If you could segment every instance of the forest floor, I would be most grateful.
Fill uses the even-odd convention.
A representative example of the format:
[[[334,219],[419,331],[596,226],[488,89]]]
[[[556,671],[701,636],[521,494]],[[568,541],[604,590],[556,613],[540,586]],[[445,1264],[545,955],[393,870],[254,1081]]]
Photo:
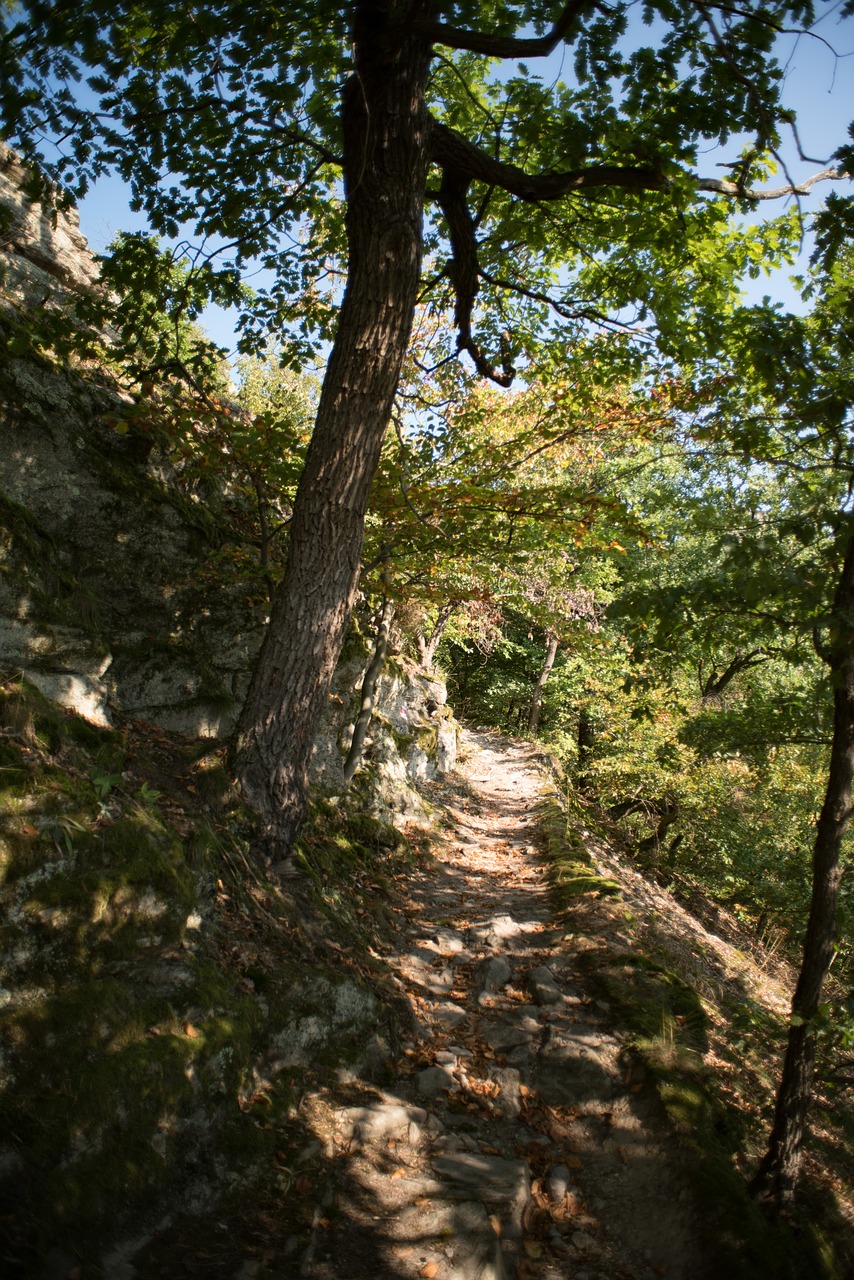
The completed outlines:
[[[641,877],[592,830],[578,824],[576,857],[599,878],[562,900],[543,848],[542,801],[551,786],[543,758],[533,745],[471,730],[464,734],[461,775],[431,791],[441,817],[426,859],[407,879],[397,908],[401,911],[400,939],[386,957],[413,1011],[415,1028],[382,1088],[356,1080],[305,1099],[302,1110],[328,1161],[310,1238],[301,1240],[296,1273],[314,1280],[496,1280],[517,1275],[521,1280],[684,1280],[721,1275],[721,1240],[732,1231],[734,1249],[744,1249],[737,1222],[727,1222],[727,1193],[710,1202],[697,1175],[698,1110],[708,1109],[707,1098],[691,1091],[692,1076],[712,1065],[718,1087],[750,1112],[770,1084],[745,1072],[746,1043],[735,1045],[726,1017],[708,1018],[700,997],[717,1010],[727,992],[741,1009],[760,1006],[784,1022],[792,977],[777,959],[753,955],[705,927],[666,892]],[[755,1241],[757,1274],[786,1274],[769,1256],[763,1270],[761,1241]],[[624,1012],[653,1017],[644,1039]],[[671,971],[670,965],[692,978],[690,988]],[[640,1041],[648,1048],[644,1059],[633,1052]]]
[[[243,1263],[227,1272],[237,1280],[276,1276],[324,1280],[702,1280],[840,1275],[799,1260],[801,1228],[772,1239],[742,1189],[765,1128],[778,1046],[756,1048],[771,1026],[784,1028],[792,976],[778,958],[748,946],[733,920],[714,910],[705,924],[633,868],[581,808],[570,823],[569,850],[554,845],[556,798],[545,759],[535,746],[485,731],[466,730],[459,773],[429,787],[437,819],[430,834],[410,832],[420,857],[395,883],[395,941],[379,945],[398,995],[411,1012],[410,1029],[374,1072],[343,1071],[303,1094],[278,1191],[240,1221],[212,1228],[202,1255],[185,1236],[166,1233],[134,1275],[199,1275],[199,1258],[216,1254],[216,1232],[236,1246],[238,1225]],[[839,1236],[854,1235],[852,1208],[831,1169],[840,1153],[840,1135],[822,1123],[819,1106],[814,1127],[824,1151],[810,1156],[810,1173]]]
[[[512,1275],[548,1280],[572,1275],[579,1280],[701,1280],[706,1271],[696,1209],[682,1169],[685,1159],[657,1100],[622,1058],[624,1040],[607,1001],[588,994],[576,958],[614,928],[610,907],[586,903],[584,931],[571,933],[557,920],[537,836],[537,806],[547,780],[535,748],[487,734],[468,733],[463,787],[437,786],[432,797],[443,804],[444,822],[432,842],[432,859],[411,878],[399,950],[388,957],[415,1011],[419,1036],[404,1047],[394,1088],[360,1090],[354,1080],[344,1099],[327,1093],[312,1100],[317,1135],[346,1157],[336,1162],[335,1216],[322,1217],[299,1273],[314,1280],[434,1277],[438,1280],[493,1280]]]

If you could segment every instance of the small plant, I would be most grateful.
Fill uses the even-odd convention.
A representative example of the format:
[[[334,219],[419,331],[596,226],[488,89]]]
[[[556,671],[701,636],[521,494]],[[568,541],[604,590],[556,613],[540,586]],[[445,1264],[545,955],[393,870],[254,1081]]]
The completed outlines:
[[[40,821],[41,834],[50,837],[59,853],[63,853],[63,847],[69,856],[73,855],[74,849],[74,833],[86,834],[86,828],[80,823],[73,819],[66,816],[56,817],[51,816]]]
[[[156,789],[150,788],[145,781],[136,793],[136,798],[143,804],[150,807],[154,806],[162,793]]]
[[[91,776],[92,784],[94,788],[100,805],[103,806],[106,799],[112,789],[121,782],[121,775],[117,774],[104,774],[96,773]]]

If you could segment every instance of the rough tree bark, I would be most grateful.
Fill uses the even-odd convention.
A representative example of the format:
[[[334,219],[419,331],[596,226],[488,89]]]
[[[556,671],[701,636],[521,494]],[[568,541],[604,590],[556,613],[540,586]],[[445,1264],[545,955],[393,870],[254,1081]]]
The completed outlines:
[[[409,338],[421,268],[423,209],[428,162],[429,124],[424,95],[431,47],[424,36],[414,35],[404,13],[387,0],[359,0],[353,19],[354,72],[343,90],[342,115],[349,260],[347,285],[320,399],[316,422],[294,506],[287,564],[238,728],[233,763],[244,793],[261,820],[256,852],[274,861],[290,850],[305,810],[313,738],[344,638],[358,581],[366,505]]]
[[[527,724],[527,731],[531,734],[535,734],[537,730],[541,711],[543,690],[553,667],[556,658],[558,647],[558,636],[552,632],[547,632],[547,648],[544,662],[534,689],[529,706]]]
[[[394,615],[394,603],[386,598],[383,602],[373,655],[364,676],[360,698],[360,709],[355,722],[351,743],[343,770],[344,787],[348,787],[355,774],[362,757],[364,742],[372,715],[377,684],[386,656],[391,626]]]
[[[815,1053],[815,1019],[820,1003],[822,988],[833,957],[838,894],[842,876],[840,861],[841,842],[850,819],[854,770],[854,536],[849,541],[831,612],[826,658],[834,677],[834,724],[829,773],[825,797],[817,827],[813,853],[813,881],[811,905],[800,972],[792,1003],[792,1018],[768,1149],[753,1180],[752,1191],[775,1213],[793,1199],[800,1170]]]

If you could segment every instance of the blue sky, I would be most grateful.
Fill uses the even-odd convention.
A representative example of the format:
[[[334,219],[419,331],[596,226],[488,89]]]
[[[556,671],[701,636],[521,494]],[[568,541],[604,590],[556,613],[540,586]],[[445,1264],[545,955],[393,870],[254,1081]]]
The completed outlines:
[[[798,130],[804,153],[820,163],[799,161],[793,144],[785,157],[795,180],[803,180],[823,165],[835,149],[846,140],[848,125],[854,118],[854,21],[839,23],[832,10],[817,28],[826,43],[812,37],[789,38],[781,45],[779,57],[786,71],[786,102],[797,114]],[[127,187],[118,177],[101,179],[80,203],[81,228],[95,252],[103,251],[118,231],[146,230],[145,218],[129,209]],[[755,281],[744,282],[747,299],[758,302],[766,294],[788,307],[797,308],[799,299],[789,280],[791,270],[787,268]],[[203,325],[212,339],[231,351],[234,347],[234,316],[213,306],[204,314]],[[737,154],[740,144],[736,139],[725,155],[713,147],[703,159],[701,177],[721,176],[719,165]],[[807,213],[821,206],[823,193],[821,185],[802,204]],[[543,68],[543,74],[560,75],[560,55],[556,53]],[[760,211],[772,215],[783,207],[782,201],[760,206]],[[801,261],[794,270],[804,269],[809,248],[807,243]],[[651,39],[649,31],[639,26],[639,38]]]

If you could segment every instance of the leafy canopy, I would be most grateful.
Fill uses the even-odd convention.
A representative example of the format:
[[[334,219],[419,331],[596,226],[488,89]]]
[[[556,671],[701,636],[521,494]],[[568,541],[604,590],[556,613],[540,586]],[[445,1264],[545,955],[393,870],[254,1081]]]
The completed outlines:
[[[733,224],[729,204],[750,210],[794,116],[781,97],[783,74],[773,49],[781,28],[811,24],[815,8],[804,0],[741,10],[725,5],[650,3],[638,14],[633,4],[568,3],[559,16],[552,5],[493,3],[402,7],[396,20],[421,32],[434,49],[428,91],[435,167],[427,197],[425,303],[450,320],[436,358],[466,350],[478,372],[506,379],[547,340],[560,349],[602,321],[642,339],[648,324],[671,353],[719,335],[738,278],[762,263],[790,258],[800,229],[795,209],[767,229]],[[0,108],[6,135],[76,194],[108,170],[118,170],[159,235],[192,237],[194,266],[203,287],[241,308],[245,349],[271,329],[292,334],[294,359],[332,332],[346,261],[341,170],[340,90],[353,69],[349,32],[353,6],[332,2],[248,5],[231,0],[192,5],[170,0],[126,4],[25,1],[0,19]],[[725,149],[726,178],[698,174],[698,159],[712,144]],[[519,33],[557,31],[566,48],[558,69],[543,63],[544,39]],[[271,282],[249,301],[240,288],[243,274],[266,267]]]

